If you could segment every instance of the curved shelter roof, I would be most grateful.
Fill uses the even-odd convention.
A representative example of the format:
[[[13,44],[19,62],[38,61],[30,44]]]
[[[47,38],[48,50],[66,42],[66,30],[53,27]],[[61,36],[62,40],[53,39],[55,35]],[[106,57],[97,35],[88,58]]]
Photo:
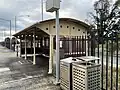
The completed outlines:
[[[47,35],[48,35],[48,34],[38,28],[37,29],[37,25],[39,25],[39,24],[51,21],[55,21],[55,19],[48,19],[50,20],[46,20],[38,22],[32,25],[17,33],[12,36],[15,36],[16,37],[21,35],[28,34],[28,35],[33,33],[36,27],[36,30],[37,34],[41,35],[39,34],[44,35],[42,34]],[[81,21],[75,19],[69,18],[60,18],[60,21],[64,21],[77,23],[77,24],[81,25],[86,28],[89,28],[89,25]]]

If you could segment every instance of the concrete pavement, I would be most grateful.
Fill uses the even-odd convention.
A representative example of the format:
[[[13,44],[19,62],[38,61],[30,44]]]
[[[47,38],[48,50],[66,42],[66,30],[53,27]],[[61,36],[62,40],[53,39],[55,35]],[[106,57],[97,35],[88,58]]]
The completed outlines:
[[[53,84],[55,80],[55,78],[51,76],[50,77],[47,73],[48,71],[47,67],[48,69],[48,64],[44,62],[49,62],[47,61],[42,56],[42,59],[40,58],[39,60],[44,60],[40,62],[43,62],[42,65],[32,65],[31,61],[29,60],[25,60],[21,58],[17,58],[15,52],[13,52],[1,46],[0,47],[0,90],[60,90],[60,87],[58,86],[56,86]]]

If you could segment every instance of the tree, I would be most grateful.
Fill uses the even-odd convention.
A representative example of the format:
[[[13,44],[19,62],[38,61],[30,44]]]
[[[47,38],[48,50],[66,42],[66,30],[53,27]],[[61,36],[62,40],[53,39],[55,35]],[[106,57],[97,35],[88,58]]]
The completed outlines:
[[[89,31],[90,35],[94,34],[95,36],[100,38],[102,37],[104,38],[112,36],[115,37],[116,33],[119,33],[120,31],[120,11],[119,4],[120,0],[116,1],[115,3],[111,3],[111,1],[109,0],[98,0],[100,1],[96,1],[94,4],[94,6],[95,14],[91,13],[89,14],[93,17],[94,21],[94,22],[91,26],[91,30]],[[99,40],[100,42],[102,41],[100,40]]]
[[[109,49],[107,47],[110,47],[111,48],[110,52],[112,58],[113,56],[113,51],[118,51],[119,48],[120,50],[120,45],[118,39],[119,37],[120,39],[120,8],[119,6],[120,0],[118,0],[114,3],[113,3],[109,0],[99,0],[95,2],[94,6],[95,14],[91,13],[89,14],[93,17],[94,21],[93,19],[94,23],[91,26],[91,30],[89,32],[91,37],[92,36],[94,35],[94,36],[98,42],[98,47],[102,42],[102,49],[103,47],[103,43],[107,43],[104,41],[106,40],[108,44],[108,41],[107,41],[110,37],[111,39],[109,41],[109,43],[110,45],[105,48]],[[109,73],[109,67],[108,69],[108,84],[106,84],[109,88],[110,83],[109,82],[110,81],[109,76],[110,76]],[[113,80],[113,84],[116,84],[117,81],[118,84],[117,80],[116,83],[114,80],[115,80],[114,76],[116,75],[113,75]],[[116,70],[115,72],[113,72],[113,74],[117,72]],[[105,62],[109,64],[109,59],[108,62]],[[103,72],[103,77],[104,75],[104,74],[107,75]],[[113,40],[114,38],[114,42],[113,44]],[[106,79],[103,78],[105,81],[107,78]],[[105,51],[108,52],[108,50]],[[112,72],[114,70],[110,71]],[[103,50],[102,53],[103,55]]]

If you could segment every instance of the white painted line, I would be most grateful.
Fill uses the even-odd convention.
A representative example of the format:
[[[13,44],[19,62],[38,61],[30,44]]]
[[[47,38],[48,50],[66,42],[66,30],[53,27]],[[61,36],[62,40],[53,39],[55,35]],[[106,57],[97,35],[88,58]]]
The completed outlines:
[[[17,61],[21,64],[24,64],[20,61]]]
[[[27,54],[27,56],[33,56],[33,54]],[[25,54],[20,55],[23,57],[25,57]],[[38,55],[42,55],[40,54],[34,54],[37,56]]]
[[[8,68],[0,68],[0,72],[3,72],[11,70]]]
[[[16,83],[17,82],[26,80],[34,78],[42,77],[44,75],[36,75],[34,76],[27,76],[26,78],[22,78],[18,80],[14,80],[6,82],[3,83],[5,84]],[[4,86],[2,85],[0,85],[0,86]]]

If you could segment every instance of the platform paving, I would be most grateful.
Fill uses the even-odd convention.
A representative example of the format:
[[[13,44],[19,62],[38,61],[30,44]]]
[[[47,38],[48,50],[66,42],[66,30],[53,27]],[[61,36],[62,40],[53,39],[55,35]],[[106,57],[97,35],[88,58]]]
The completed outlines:
[[[22,58],[17,58],[15,52],[11,51],[10,50],[5,48],[0,45],[0,90],[60,90],[60,87],[53,84],[55,82],[55,78],[51,75],[49,75],[47,74],[48,70],[48,60],[47,60],[44,58],[43,57],[39,59],[42,64],[41,65],[37,64],[39,65],[32,65],[32,64],[31,60],[25,60]]]

